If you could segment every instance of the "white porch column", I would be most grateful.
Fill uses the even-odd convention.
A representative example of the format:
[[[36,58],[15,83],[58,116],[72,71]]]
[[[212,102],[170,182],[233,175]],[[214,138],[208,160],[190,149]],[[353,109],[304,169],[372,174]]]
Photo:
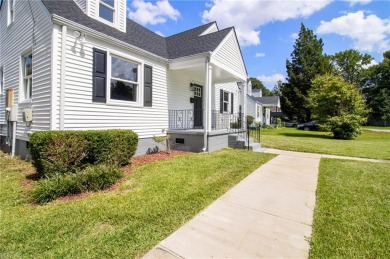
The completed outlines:
[[[247,110],[247,82],[243,82],[242,92],[243,94],[243,117],[245,122],[246,122]],[[245,126],[246,128],[246,125]]]
[[[210,65],[209,58],[206,58],[205,67],[205,87],[204,91],[205,101],[203,116],[204,134],[204,140],[203,151],[209,150],[208,149],[208,134],[211,130],[211,93],[212,73],[212,66]]]

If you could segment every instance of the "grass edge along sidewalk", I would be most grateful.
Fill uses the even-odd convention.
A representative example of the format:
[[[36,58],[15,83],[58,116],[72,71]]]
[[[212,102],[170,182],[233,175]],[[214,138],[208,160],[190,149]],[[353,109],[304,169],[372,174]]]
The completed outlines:
[[[101,257],[126,258],[140,257],[150,249],[210,204],[216,199],[260,166],[271,159],[274,155],[228,149],[208,154],[192,154],[152,163],[139,167],[123,180],[118,189],[108,192],[99,192],[82,199],[67,201],[56,201],[40,206],[29,203],[25,185],[26,176],[34,171],[27,162],[0,155],[0,163],[4,165],[1,172],[0,187],[1,192],[0,199],[1,212],[0,229],[0,255],[9,257],[24,258],[36,257],[93,258]]]
[[[343,140],[333,139],[332,134],[329,132],[304,131],[293,128],[284,128],[280,129],[261,129],[261,143],[263,148],[271,148],[283,150],[332,155],[346,156],[377,159],[390,160],[390,132],[376,132],[367,130],[363,130],[361,134],[354,140]]]
[[[376,163],[357,161],[329,159],[323,158],[320,163],[319,181],[317,191],[317,203],[314,214],[313,232],[311,242],[310,258],[390,258],[390,251],[387,246],[390,239],[390,170],[390,163]]]

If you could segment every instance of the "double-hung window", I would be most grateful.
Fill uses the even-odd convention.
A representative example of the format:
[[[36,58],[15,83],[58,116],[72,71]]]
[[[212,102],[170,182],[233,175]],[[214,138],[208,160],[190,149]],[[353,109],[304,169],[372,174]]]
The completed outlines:
[[[0,94],[4,94],[4,76],[3,67],[0,66]]]
[[[229,92],[223,91],[223,112],[229,112]]]
[[[115,11],[115,0],[99,0],[99,17],[111,23],[114,23]]]
[[[140,64],[114,56],[111,56],[111,66],[110,89],[110,99],[116,100],[137,102],[137,95],[139,87],[139,78]]]
[[[28,54],[23,56],[22,59],[22,75],[23,89],[24,99],[31,99],[32,95],[32,53],[30,53]]]

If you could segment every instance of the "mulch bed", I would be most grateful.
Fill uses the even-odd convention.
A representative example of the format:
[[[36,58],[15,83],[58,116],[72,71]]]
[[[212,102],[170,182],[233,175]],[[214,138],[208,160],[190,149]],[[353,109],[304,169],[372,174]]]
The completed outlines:
[[[190,152],[172,150],[170,154],[165,151],[161,151],[156,153],[148,154],[131,158],[129,165],[123,168],[124,176],[127,176],[131,174],[133,170],[145,164],[154,162],[173,158],[179,156],[181,156],[192,153]],[[56,200],[63,201],[68,201],[80,199],[90,196],[93,192],[89,192],[85,193],[77,194],[73,195],[59,198]],[[103,191],[104,192],[109,192],[118,188],[121,182],[124,178],[124,177],[116,183]]]

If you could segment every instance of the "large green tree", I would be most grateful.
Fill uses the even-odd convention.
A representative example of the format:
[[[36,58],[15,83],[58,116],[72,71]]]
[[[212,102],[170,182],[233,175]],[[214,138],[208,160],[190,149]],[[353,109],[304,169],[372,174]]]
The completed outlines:
[[[312,80],[318,75],[322,75],[331,71],[332,67],[328,57],[323,54],[323,43],[322,39],[317,39],[317,36],[312,31],[301,24],[299,35],[295,42],[293,51],[291,54],[291,61],[287,60],[286,62],[287,76],[287,83],[283,84],[281,88],[281,103],[283,112],[291,119],[295,118],[299,121],[311,121],[311,110],[307,105],[307,100],[308,92],[312,86]]]
[[[262,95],[265,96],[272,96],[273,94],[270,90],[266,88],[262,82],[256,78],[252,77],[250,77],[250,79],[252,83],[252,89],[261,89],[262,91]]]
[[[331,75],[320,75],[313,80],[313,84],[308,96],[308,105],[311,109],[317,121],[321,124],[327,125],[333,133],[335,138],[350,139],[356,136],[360,130],[360,125],[366,121],[366,116],[368,112],[365,107],[365,102],[358,89],[352,84],[346,83],[342,77]]]
[[[362,54],[355,50],[351,49],[339,52],[338,52],[331,56],[330,57],[334,67],[334,71],[336,75],[343,77],[345,81],[349,83],[358,85],[360,79],[360,75],[365,66],[369,65],[372,62],[373,58],[370,54]]]
[[[378,120],[382,120],[386,123],[388,123],[390,119],[389,115],[390,91],[390,50],[383,53],[383,61],[376,65],[370,67],[366,70],[362,71],[361,86],[362,91],[366,99],[367,106],[371,109],[370,116],[371,116]]]

